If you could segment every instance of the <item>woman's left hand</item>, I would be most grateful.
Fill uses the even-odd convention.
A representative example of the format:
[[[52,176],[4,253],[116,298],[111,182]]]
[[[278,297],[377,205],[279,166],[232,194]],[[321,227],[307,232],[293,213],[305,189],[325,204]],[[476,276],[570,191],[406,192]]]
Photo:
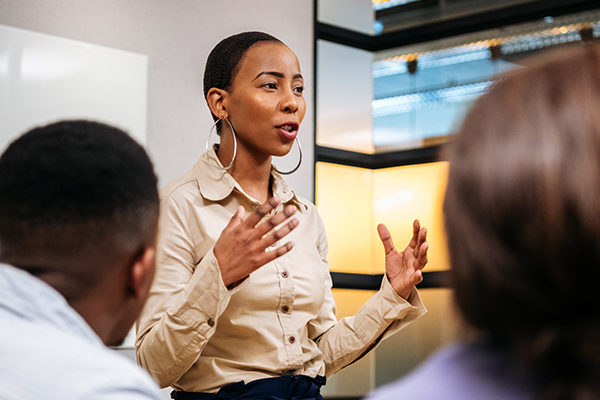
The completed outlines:
[[[413,223],[413,235],[409,243],[403,251],[398,252],[393,243],[391,235],[387,227],[383,224],[377,225],[378,233],[383,244],[385,252],[386,274],[390,283],[398,295],[407,300],[414,286],[422,281],[422,270],[425,266],[427,262],[428,243],[426,241],[426,237],[427,233],[426,228],[421,228],[419,221],[415,220]]]

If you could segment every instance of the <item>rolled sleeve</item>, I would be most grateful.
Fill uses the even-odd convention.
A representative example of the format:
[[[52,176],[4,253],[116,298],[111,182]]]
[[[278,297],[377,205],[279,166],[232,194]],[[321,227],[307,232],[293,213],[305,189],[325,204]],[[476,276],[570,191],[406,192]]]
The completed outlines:
[[[319,347],[323,353],[326,371],[326,376],[330,376],[351,363],[361,358],[367,353],[373,349],[383,340],[391,336],[406,327],[416,319],[427,312],[416,289],[411,292],[408,300],[403,299],[394,290],[386,277],[384,275],[380,290],[361,307],[354,316],[342,318],[331,328],[320,337],[318,341]]]

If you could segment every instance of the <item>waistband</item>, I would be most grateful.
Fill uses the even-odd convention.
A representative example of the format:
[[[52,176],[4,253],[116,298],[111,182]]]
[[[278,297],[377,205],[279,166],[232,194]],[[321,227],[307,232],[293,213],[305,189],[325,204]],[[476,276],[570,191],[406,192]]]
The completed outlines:
[[[290,375],[278,377],[261,379],[245,383],[241,381],[224,386],[216,393],[206,393],[175,391],[171,392],[171,398],[177,400],[226,400],[233,399],[256,400],[321,400],[323,399],[320,393],[321,386],[325,385],[326,379],[323,375],[313,378],[303,375]]]

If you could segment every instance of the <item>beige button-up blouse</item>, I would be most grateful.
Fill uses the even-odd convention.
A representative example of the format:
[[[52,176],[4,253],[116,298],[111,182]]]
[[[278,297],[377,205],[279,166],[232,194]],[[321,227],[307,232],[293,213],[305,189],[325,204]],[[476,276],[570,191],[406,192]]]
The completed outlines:
[[[426,312],[415,288],[407,301],[399,297],[385,278],[379,291],[352,317],[336,320],[331,278],[326,259],[328,248],[323,224],[314,205],[305,199],[296,196],[277,172],[272,172],[272,191],[283,200],[279,210],[289,203],[297,206],[300,225],[280,242],[294,241],[295,247],[288,253],[254,272],[238,286],[229,291],[223,284],[217,262],[212,251],[213,245],[239,205],[244,205],[247,214],[253,212],[260,203],[246,195],[230,174],[216,168],[208,162],[207,156],[220,165],[212,148],[197,161],[192,170],[160,190],[161,203],[156,277],[146,306],[137,324],[136,352],[138,361],[161,386],[195,392],[215,392],[223,386],[240,380],[249,381],[288,374],[321,375],[329,376],[360,357],[375,346],[383,338],[392,334]]]

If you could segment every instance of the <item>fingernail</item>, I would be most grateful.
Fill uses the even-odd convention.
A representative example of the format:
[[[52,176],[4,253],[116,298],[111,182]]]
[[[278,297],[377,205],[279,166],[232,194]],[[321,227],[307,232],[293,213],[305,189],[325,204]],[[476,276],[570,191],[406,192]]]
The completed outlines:
[[[298,209],[294,206],[293,205],[286,207],[286,209],[284,211],[285,215],[289,217],[290,216],[294,214],[297,210]]]
[[[280,198],[276,195],[274,195],[270,200],[271,204],[276,205],[280,202]]]

